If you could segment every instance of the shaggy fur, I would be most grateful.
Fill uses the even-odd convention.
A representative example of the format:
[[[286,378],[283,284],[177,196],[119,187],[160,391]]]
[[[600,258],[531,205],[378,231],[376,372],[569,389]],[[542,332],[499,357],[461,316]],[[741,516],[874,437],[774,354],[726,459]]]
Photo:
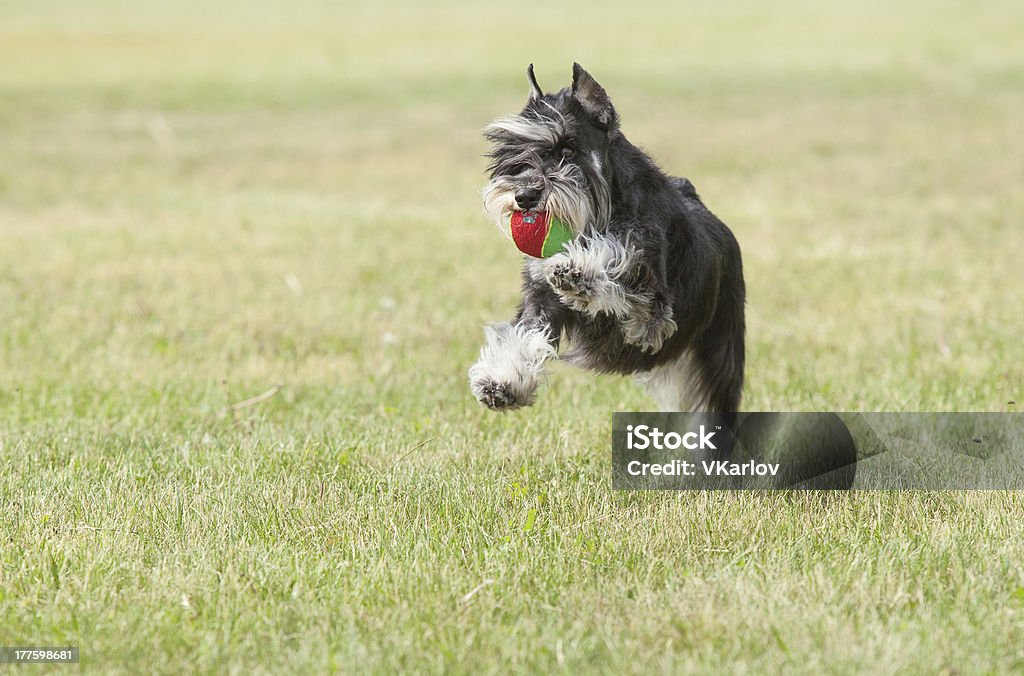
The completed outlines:
[[[533,403],[545,360],[556,355],[564,335],[569,345],[564,360],[600,372],[636,375],[665,411],[737,412],[743,384],[745,292],[739,246],[729,229],[705,207],[690,181],[666,175],[620,132],[618,116],[604,89],[579,65],[574,63],[572,87],[544,95],[529,66],[530,97],[520,115],[498,119],[486,128],[483,135],[492,142],[490,179],[483,191],[485,213],[502,229],[513,209],[546,209],[571,226],[577,236],[561,252],[547,259],[525,259],[521,303],[512,323],[490,326],[479,361],[469,370],[471,389],[480,403],[495,410],[510,410]]]

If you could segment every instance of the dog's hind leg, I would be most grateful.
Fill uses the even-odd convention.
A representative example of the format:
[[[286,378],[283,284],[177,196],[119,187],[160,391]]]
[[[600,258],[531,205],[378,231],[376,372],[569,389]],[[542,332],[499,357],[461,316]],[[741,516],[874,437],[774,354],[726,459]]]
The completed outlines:
[[[700,368],[693,353],[688,350],[675,359],[637,375],[636,379],[653,399],[661,412],[688,412],[706,410],[706,394],[700,386]]]
[[[644,373],[638,374],[637,379],[656,403],[662,412],[708,412],[722,414],[732,414],[738,412],[742,390],[744,362],[744,347],[741,333],[738,340],[733,336],[726,336],[716,340],[697,344],[689,348],[675,359]]]
[[[742,334],[738,337],[730,335],[716,335],[714,339],[697,345],[693,348],[696,359],[697,382],[706,410],[717,413],[738,413],[740,404],[744,375],[744,344]]]

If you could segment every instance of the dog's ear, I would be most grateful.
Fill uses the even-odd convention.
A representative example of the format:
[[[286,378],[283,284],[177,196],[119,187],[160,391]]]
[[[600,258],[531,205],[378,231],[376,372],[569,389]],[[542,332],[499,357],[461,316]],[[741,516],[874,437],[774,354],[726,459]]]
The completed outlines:
[[[537,82],[534,72],[533,64],[531,62],[527,69],[527,74],[530,88],[529,101],[542,97],[543,93]]]
[[[616,123],[617,117],[611,102],[604,88],[584,69],[577,63],[573,63],[572,96],[578,101],[585,111],[591,115],[599,125],[610,130]]]

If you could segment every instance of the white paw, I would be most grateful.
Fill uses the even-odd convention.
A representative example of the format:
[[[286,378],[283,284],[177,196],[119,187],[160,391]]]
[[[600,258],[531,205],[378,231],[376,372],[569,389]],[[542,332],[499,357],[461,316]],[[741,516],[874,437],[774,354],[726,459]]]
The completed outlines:
[[[588,312],[591,303],[597,295],[599,286],[606,284],[607,280],[597,280],[593,271],[578,265],[566,254],[559,254],[549,259],[545,271],[545,277],[550,286],[568,307],[581,312]]]
[[[623,256],[621,246],[607,244],[607,240],[585,240],[584,245],[575,240],[568,243],[564,252],[546,260],[545,277],[548,283],[565,305],[577,311],[593,316],[603,313],[621,317],[629,311],[624,289],[614,278],[621,270],[620,262]]]
[[[499,411],[508,411],[531,405],[535,399],[536,381],[525,383],[521,381],[497,381],[484,376],[475,379],[471,378],[470,387],[478,402],[492,410]]]
[[[481,404],[493,410],[509,411],[532,404],[543,373],[543,364],[546,359],[555,355],[546,330],[539,328],[530,328],[503,323],[490,326],[485,329],[486,340],[478,361],[468,370],[471,391]]]

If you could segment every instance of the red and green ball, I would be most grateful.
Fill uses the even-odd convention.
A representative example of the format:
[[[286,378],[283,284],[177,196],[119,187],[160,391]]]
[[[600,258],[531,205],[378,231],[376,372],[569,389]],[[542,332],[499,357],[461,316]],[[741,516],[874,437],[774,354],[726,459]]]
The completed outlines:
[[[574,237],[572,229],[565,223],[547,211],[512,211],[508,223],[509,232],[518,249],[527,255],[538,258],[548,258],[561,251],[564,245]]]

